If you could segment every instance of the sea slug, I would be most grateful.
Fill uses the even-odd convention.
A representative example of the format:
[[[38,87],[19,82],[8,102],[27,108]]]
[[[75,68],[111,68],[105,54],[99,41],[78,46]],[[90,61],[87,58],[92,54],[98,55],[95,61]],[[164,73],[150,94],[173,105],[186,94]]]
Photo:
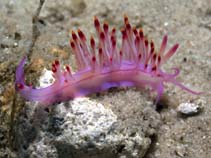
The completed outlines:
[[[130,24],[127,16],[124,17],[124,26],[121,30],[122,37],[121,40],[121,46],[118,46],[115,28],[110,29],[108,24],[105,22],[102,26],[97,17],[94,17],[94,24],[97,34],[98,42],[91,36],[90,41],[89,39],[90,46],[87,45],[87,39],[83,32],[78,29],[77,34],[72,30],[72,38],[70,41],[70,45],[75,56],[78,70],[74,73],[71,72],[71,68],[68,66],[61,70],[61,65],[57,59],[52,65],[53,76],[55,80],[53,84],[45,88],[35,89],[31,86],[26,86],[24,79],[24,65],[27,57],[24,57],[19,64],[16,71],[16,90],[26,99],[30,101],[37,101],[45,105],[49,105],[58,102],[65,101],[97,92],[103,91],[113,87],[128,86],[126,87],[134,86],[138,88],[142,88],[146,86],[157,92],[156,103],[158,102],[164,91],[164,83],[167,82],[171,83],[193,94],[200,94],[200,92],[196,92],[186,87],[176,80],[176,76],[180,73],[178,68],[173,68],[174,73],[167,73],[162,70],[161,67],[176,51],[179,45],[176,44],[168,50],[166,52],[167,40],[167,35],[164,35],[160,48],[155,50],[153,41],[149,41],[143,32],[142,28],[138,29],[132,27]]]

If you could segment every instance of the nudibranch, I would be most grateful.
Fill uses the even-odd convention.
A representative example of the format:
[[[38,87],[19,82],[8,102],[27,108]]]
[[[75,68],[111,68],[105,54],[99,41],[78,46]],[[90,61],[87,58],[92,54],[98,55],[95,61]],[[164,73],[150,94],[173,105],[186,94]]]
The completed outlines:
[[[179,73],[179,68],[172,68],[174,72],[170,73],[164,72],[161,67],[176,51],[180,45],[176,44],[166,51],[168,35],[163,36],[160,48],[156,51],[155,49],[153,41],[147,39],[143,32],[142,28],[138,29],[132,27],[126,15],[124,18],[124,26],[121,30],[121,44],[119,47],[117,43],[116,29],[114,28],[110,29],[107,23],[100,24],[98,18],[94,16],[94,24],[97,34],[97,41],[91,36],[90,40],[87,40],[87,38],[79,28],[76,32],[72,31],[72,37],[70,41],[70,45],[75,56],[77,65],[77,72],[72,73],[70,67],[65,65],[64,70],[58,60],[55,60],[52,65],[53,76],[55,80],[49,87],[37,89],[26,85],[24,79],[24,68],[26,57],[23,58],[19,64],[16,71],[16,89],[26,100],[33,101],[37,101],[45,105],[49,105],[57,102],[66,101],[78,97],[85,96],[89,94],[106,90],[112,87],[120,87],[125,86],[129,87],[134,86],[138,88],[149,87],[157,93],[156,102],[158,102],[164,91],[164,83],[171,83],[193,94],[197,95],[201,92],[196,92],[188,88],[175,79]]]

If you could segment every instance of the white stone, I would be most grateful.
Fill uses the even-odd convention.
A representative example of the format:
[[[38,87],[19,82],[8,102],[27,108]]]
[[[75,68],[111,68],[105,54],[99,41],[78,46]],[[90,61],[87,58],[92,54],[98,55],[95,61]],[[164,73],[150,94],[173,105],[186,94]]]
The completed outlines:
[[[39,86],[36,88],[43,88],[47,87],[51,85],[55,79],[54,80],[52,73],[53,75],[52,71],[48,70],[45,68],[44,69],[42,72],[42,74],[39,79]]]
[[[196,104],[192,103],[191,103],[185,102],[187,103],[182,103],[178,106],[177,111],[183,114],[189,115],[198,113],[200,110],[200,106]]]

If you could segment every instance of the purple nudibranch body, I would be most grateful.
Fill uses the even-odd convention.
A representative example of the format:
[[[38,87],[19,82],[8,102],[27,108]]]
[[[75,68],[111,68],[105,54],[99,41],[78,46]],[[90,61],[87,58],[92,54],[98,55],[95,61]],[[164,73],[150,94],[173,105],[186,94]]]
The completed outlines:
[[[193,94],[199,95],[201,92],[196,92],[186,87],[176,80],[179,73],[179,68],[173,68],[174,73],[170,74],[165,72],[161,69],[161,65],[165,63],[176,51],[179,45],[176,44],[166,52],[167,40],[167,35],[164,36],[159,50],[155,52],[153,40],[149,42],[142,29],[137,30],[136,28],[132,28],[130,24],[127,15],[124,18],[125,27],[121,30],[122,36],[122,44],[118,49],[115,28],[109,30],[109,25],[105,22],[102,27],[96,16],[94,19],[94,25],[96,29],[98,40],[97,44],[92,36],[90,39],[90,47],[88,47],[86,37],[80,29],[77,34],[72,31],[72,39],[70,40],[70,44],[76,58],[78,70],[76,73],[72,74],[69,66],[65,66],[65,70],[62,70],[59,61],[56,60],[52,65],[53,76],[55,79],[54,83],[48,87],[44,88],[36,89],[26,85],[24,79],[24,65],[27,57],[24,57],[19,64],[16,71],[16,90],[26,99],[30,101],[37,101],[45,105],[49,105],[56,102],[65,101],[78,97],[85,96],[91,93],[103,91],[113,87],[122,87],[126,86],[129,87],[134,86],[138,88],[142,88],[148,86],[157,93],[156,103],[158,102],[164,91],[164,83],[167,82],[171,83]]]

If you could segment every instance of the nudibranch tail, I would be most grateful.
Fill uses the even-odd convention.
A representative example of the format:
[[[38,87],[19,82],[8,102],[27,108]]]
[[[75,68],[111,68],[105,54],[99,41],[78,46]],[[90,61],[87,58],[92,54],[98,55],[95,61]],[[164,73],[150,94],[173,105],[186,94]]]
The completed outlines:
[[[16,71],[16,90],[18,90],[25,99],[32,101],[37,101],[44,104],[51,104],[60,101],[68,100],[77,97],[85,96],[91,93],[102,91],[112,87],[127,86],[134,86],[140,88],[147,86],[156,91],[158,95],[157,94],[156,102],[158,102],[164,91],[164,83],[168,82],[172,83],[189,92],[197,95],[201,93],[196,92],[189,89],[176,80],[176,78],[179,74],[179,69],[173,68],[176,71],[172,74],[164,72],[161,68],[162,64],[168,61],[175,53],[179,46],[179,44],[175,44],[168,50],[166,50],[168,38],[167,34],[164,36],[158,51],[155,51],[154,42],[149,40],[144,34],[142,28],[138,29],[132,27],[127,16],[124,16],[124,26],[121,30],[121,46],[117,45],[116,28],[109,28],[108,22],[104,22],[102,26],[97,17],[94,17],[94,24],[97,34],[97,42],[92,35],[88,41],[87,38],[83,32],[79,28],[76,32],[72,30],[72,37],[70,41],[70,45],[75,56],[78,70],[75,74],[71,72],[71,68],[67,65],[63,70],[58,60],[56,60],[52,65],[52,72],[55,80],[53,84],[45,88],[35,89],[25,84],[24,77],[24,65],[26,60],[26,56],[22,59]]]

